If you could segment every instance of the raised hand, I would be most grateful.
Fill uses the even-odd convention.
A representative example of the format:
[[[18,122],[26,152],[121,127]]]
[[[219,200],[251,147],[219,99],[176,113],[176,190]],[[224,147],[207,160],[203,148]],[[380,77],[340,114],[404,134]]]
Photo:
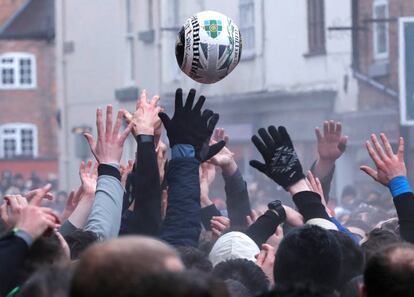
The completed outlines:
[[[210,222],[212,231],[214,236],[217,238],[221,236],[230,226],[230,219],[226,218],[228,217],[220,216],[213,216]]]
[[[259,129],[258,133],[261,139],[257,135],[252,136],[252,141],[262,156],[265,162],[264,164],[256,160],[250,161],[250,165],[266,175],[287,190],[292,185],[305,178],[304,176],[301,164],[298,158],[289,135],[284,126],[280,126],[277,130],[274,126],[270,126],[267,131],[263,128]]]
[[[170,148],[178,144],[188,144],[194,147],[195,151],[195,156],[201,163],[208,160],[219,152],[224,147],[225,142],[221,141],[211,146],[209,144],[211,136],[219,119],[219,115],[209,110],[204,110],[203,114],[201,110],[206,100],[204,96],[200,96],[194,106],[194,100],[196,93],[195,89],[191,89],[184,105],[183,103],[182,89],[177,89],[175,99],[175,111],[171,120],[168,115],[162,112],[159,115],[167,132],[170,144]]]
[[[124,118],[126,119],[128,123],[132,123],[133,125],[132,131],[135,136],[142,135],[155,135],[155,132],[160,133],[161,125],[161,121],[158,115],[162,110],[161,107],[157,106],[160,99],[160,96],[155,96],[148,102],[147,97],[146,90],[143,90],[138,101],[136,105],[136,110],[132,115],[127,111],[123,111]]]
[[[345,150],[348,137],[342,135],[342,123],[330,120],[332,121],[324,121],[324,133],[323,136],[319,128],[315,128],[315,132],[317,139],[318,147],[318,151],[320,160],[325,160],[333,162],[341,156]]]
[[[93,166],[92,167],[93,163],[90,159],[86,164],[82,160],[80,167],[79,173],[81,182],[81,188],[82,194],[94,194],[96,190],[98,174],[98,163],[97,163]]]
[[[0,216],[5,225],[7,229],[11,229],[15,226],[21,215],[23,209],[28,206],[28,202],[26,198],[20,195],[8,195],[4,197],[4,202],[0,208]]]
[[[124,143],[133,126],[132,121],[128,126],[121,134],[119,132],[122,122],[123,113],[119,110],[114,128],[112,121],[112,106],[108,104],[106,112],[106,124],[104,128],[102,117],[102,110],[98,108],[96,114],[97,118],[96,121],[98,138],[96,142],[92,135],[88,133],[84,134],[88,142],[92,152],[99,164],[110,164],[108,163],[119,164],[122,156]]]
[[[225,146],[213,157],[211,158],[209,162],[221,168],[224,174],[228,176],[232,175],[237,169],[237,165],[234,159],[234,154]],[[214,144],[220,141],[224,141],[228,144],[229,137],[225,133],[224,129],[220,128],[217,128],[211,141],[210,144]]]
[[[399,146],[398,151],[395,155],[390,144],[385,134],[381,133],[380,136],[383,146],[379,142],[375,134],[371,134],[371,142],[367,141],[366,146],[368,152],[376,167],[376,170],[370,167],[365,165],[359,168],[366,173],[378,182],[388,187],[389,182],[394,178],[398,176],[406,176],[407,172],[404,160],[404,140],[401,136],[399,140]]]
[[[260,253],[256,256],[256,265],[258,265],[263,271],[269,280],[270,284],[274,286],[274,278],[273,269],[275,261],[276,250],[272,245],[268,244],[262,244]],[[283,237],[283,231],[282,233],[282,239]]]

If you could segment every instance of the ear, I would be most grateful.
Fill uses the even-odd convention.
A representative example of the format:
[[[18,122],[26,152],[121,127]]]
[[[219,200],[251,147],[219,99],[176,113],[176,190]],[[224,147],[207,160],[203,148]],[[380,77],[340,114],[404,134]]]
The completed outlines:
[[[362,284],[361,286],[360,284],[359,291],[359,296],[362,297],[367,297],[367,293],[366,288],[364,284]]]

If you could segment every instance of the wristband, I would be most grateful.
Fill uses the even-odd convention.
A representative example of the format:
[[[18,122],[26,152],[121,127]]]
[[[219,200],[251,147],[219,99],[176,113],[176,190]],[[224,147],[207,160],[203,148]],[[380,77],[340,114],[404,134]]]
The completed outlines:
[[[398,176],[394,178],[389,182],[388,187],[393,197],[394,198],[404,193],[412,192],[412,191],[407,178],[406,176]]]
[[[29,247],[32,245],[34,240],[33,239],[31,235],[25,231],[18,228],[13,228],[12,233],[13,231],[14,236],[21,238]]]

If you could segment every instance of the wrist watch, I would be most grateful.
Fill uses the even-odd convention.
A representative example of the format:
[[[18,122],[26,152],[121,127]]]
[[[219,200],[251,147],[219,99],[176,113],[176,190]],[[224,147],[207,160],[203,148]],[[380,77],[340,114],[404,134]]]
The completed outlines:
[[[282,202],[279,200],[275,200],[271,202],[268,205],[269,210],[271,210],[275,211],[282,221],[285,221],[286,219],[286,213],[284,207],[282,206]]]

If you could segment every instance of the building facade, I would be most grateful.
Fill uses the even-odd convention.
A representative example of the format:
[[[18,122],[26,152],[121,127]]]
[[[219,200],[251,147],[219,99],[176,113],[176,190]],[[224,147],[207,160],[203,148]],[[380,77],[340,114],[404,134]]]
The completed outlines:
[[[237,154],[241,168],[247,178],[252,178],[253,171],[247,165],[248,161],[256,155],[249,139],[258,127],[274,124],[287,126],[306,165],[310,165],[316,157],[314,128],[337,113],[357,110],[357,87],[351,71],[351,33],[332,29],[341,26],[352,26],[351,3],[347,0],[330,1],[318,0],[292,0],[288,1],[252,0],[233,0],[225,1],[213,0],[191,1],[167,0],[126,0],[122,1],[108,0],[99,1],[63,0],[57,3],[57,39],[58,99],[62,114],[63,132],[60,136],[61,166],[61,176],[67,183],[67,187],[73,187],[77,181],[76,171],[81,158],[88,158],[87,148],[79,132],[86,130],[94,130],[95,108],[110,103],[133,111],[138,92],[145,88],[149,94],[160,94],[161,103],[168,111],[172,110],[175,89],[181,87],[185,90],[192,88],[207,96],[207,106],[221,114],[219,126],[225,127],[231,138],[231,147]],[[177,66],[174,50],[177,32],[186,19],[201,10],[216,10],[229,16],[240,26],[243,42],[242,59],[236,68],[228,77],[213,85],[198,84],[183,74]],[[133,156],[135,143],[132,141],[125,155]]]
[[[58,120],[56,103],[55,72],[54,17],[54,1],[50,0],[16,1],[0,0],[0,100],[2,107],[0,111],[0,171],[10,170],[14,173],[19,173],[26,177],[30,176],[33,171],[46,180],[52,174],[56,176],[58,172],[57,139]]]
[[[350,144],[347,152],[338,164],[345,169],[339,172],[340,180],[345,181],[349,184],[359,184],[361,191],[361,196],[365,196],[374,186],[369,177],[362,173],[358,173],[355,169],[361,165],[371,163],[363,143],[370,138],[371,133],[386,133],[396,148],[400,135],[405,136],[407,145],[406,150],[407,154],[412,154],[414,146],[412,128],[400,126],[399,103],[399,21],[400,17],[414,16],[414,2],[409,0],[396,1],[388,0],[352,0],[353,24],[351,28],[353,44],[352,63],[354,76],[358,84],[358,105],[357,112],[340,114],[345,126],[345,131],[350,137]],[[410,172],[414,164],[411,158],[407,158]]]

